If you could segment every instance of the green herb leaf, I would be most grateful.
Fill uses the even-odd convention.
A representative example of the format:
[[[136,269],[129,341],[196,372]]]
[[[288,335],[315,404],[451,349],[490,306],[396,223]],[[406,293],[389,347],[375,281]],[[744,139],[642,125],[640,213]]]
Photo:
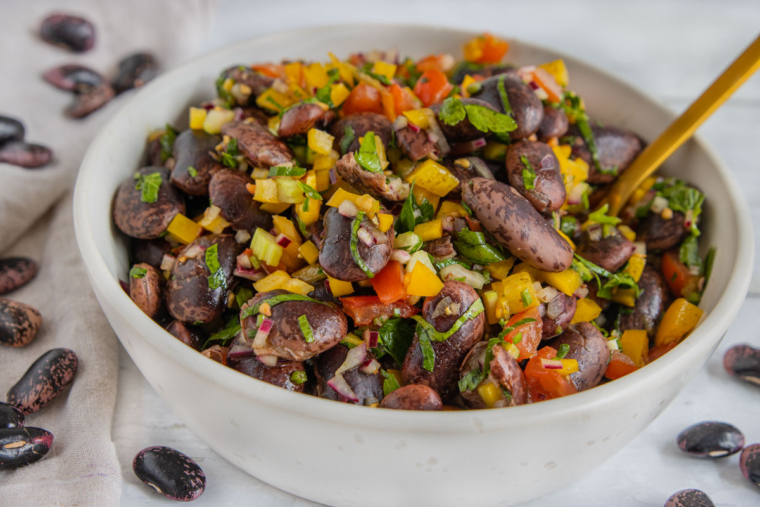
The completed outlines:
[[[620,223],[621,219],[618,217],[606,216],[610,205],[606,204],[599,209],[589,214],[588,219],[589,222],[592,222],[605,225],[610,225],[614,226]]]
[[[313,343],[314,339],[313,331],[311,326],[306,315],[302,315],[298,317],[298,321],[300,329],[304,337],[305,343]]]
[[[376,136],[374,132],[370,131],[363,136],[359,151],[355,154],[355,158],[361,167],[368,171],[375,173],[381,173],[383,169],[378,155],[376,141]]]
[[[426,370],[431,372],[434,371],[435,361],[435,353],[431,343],[428,335],[424,332],[418,334],[418,340],[421,350],[423,357],[423,368]]]
[[[532,304],[533,300],[533,299],[528,288],[525,288],[521,293],[521,299],[524,307],[527,307]]]
[[[293,384],[298,385],[305,383],[308,379],[307,373],[304,371],[295,371],[291,374],[290,379]]]
[[[339,77],[339,71],[337,68],[333,68],[327,71],[328,77],[328,81],[326,85],[318,89],[315,95],[317,100],[331,107],[334,107],[331,97],[332,88],[331,85],[337,81]]]
[[[688,267],[696,266],[702,268],[702,261],[699,255],[698,248],[698,242],[697,235],[692,233],[688,235],[679,248],[679,255],[680,261]]]
[[[236,159],[231,155],[229,153],[223,152],[222,152],[220,156],[221,157],[221,161],[224,166],[232,168],[236,168],[238,167],[238,163]]]
[[[400,387],[398,381],[394,375],[389,373],[385,370],[381,370],[381,373],[384,378],[383,387],[384,396],[387,396],[394,391]]]
[[[516,345],[522,341],[523,337],[522,332],[518,332],[515,336],[512,341],[513,344]]]
[[[513,113],[506,90],[505,85],[505,77],[503,74],[499,77],[497,86],[502,104],[505,113],[511,117],[513,117]]]
[[[250,300],[253,296],[253,291],[246,287],[242,287],[236,294],[236,301],[239,307],[241,307]]]
[[[147,269],[145,268],[140,268],[136,266],[135,266],[133,267],[132,267],[129,273],[130,278],[141,278],[145,277],[147,273]]]
[[[560,230],[565,234],[570,237],[574,235],[577,229],[578,225],[577,219],[571,216],[563,216],[560,221]]]
[[[387,320],[379,329],[379,348],[390,355],[395,360],[398,365],[402,365],[405,357],[413,339],[414,333],[414,327],[408,320],[394,317]]]
[[[158,199],[158,193],[162,183],[161,172],[152,173],[143,175],[136,172],[135,177],[134,177],[137,181],[135,189],[141,191],[141,201],[147,203],[155,203]]]
[[[341,141],[340,146],[342,155],[346,154],[350,145],[355,139],[355,131],[351,125],[346,125],[344,128],[344,135]]]
[[[557,354],[557,359],[563,359],[569,352],[570,348],[569,344],[565,343],[564,343],[559,346]]]
[[[178,132],[170,125],[166,123],[165,129],[165,133],[159,138],[159,142],[161,149],[160,154],[162,163],[166,162],[173,154],[173,145],[176,139]]]
[[[487,374],[479,368],[476,368],[467,373],[458,383],[458,385],[460,392],[474,391],[482,381],[486,378]]]
[[[503,341],[499,338],[491,338],[488,342],[484,362],[484,373],[488,374],[490,371],[490,364],[494,358],[493,349],[496,346],[500,346]]]
[[[298,184],[299,188],[304,192],[309,199],[319,200],[321,201],[323,199],[321,194],[312,187],[299,181]]]
[[[464,106],[468,118],[473,125],[482,132],[489,132],[500,133],[511,132],[517,128],[516,122],[510,117],[502,113],[498,113],[487,107],[479,105],[470,104]]]
[[[351,224],[350,249],[352,257],[355,263],[369,279],[374,278],[374,274],[365,263],[358,251],[358,232],[365,215],[364,211],[359,211]]]
[[[580,98],[573,92],[566,92],[565,99],[562,104],[566,114],[569,118],[574,120],[588,149],[591,154],[593,163],[596,170],[601,173],[603,170],[601,166],[597,145],[591,128],[589,122],[589,118],[584,109]]]
[[[622,271],[611,275],[605,283],[601,286],[596,295],[601,298],[610,299],[613,297],[613,289],[617,287],[630,289],[634,289],[636,292],[635,296],[637,299],[641,292],[636,282],[630,274]]]
[[[716,247],[711,247],[708,251],[705,259],[704,268],[704,275],[705,279],[703,291],[705,287],[706,288],[711,275],[715,259],[716,253]]]
[[[446,340],[460,329],[462,325],[469,320],[473,319],[485,310],[481,299],[477,299],[474,303],[472,303],[466,312],[459,317],[448,331],[444,332],[437,332],[434,327],[422,317],[418,315],[411,316],[418,324],[416,329],[418,336],[424,334],[430,339],[437,342],[441,342]]]
[[[520,159],[524,167],[523,168],[522,173],[523,183],[526,190],[533,190],[535,186],[536,173],[529,160],[524,154]]]
[[[413,189],[416,182],[412,182],[409,195],[403,206],[398,218],[394,226],[397,234],[413,231],[416,225],[433,219],[434,213],[434,209],[430,203],[425,200],[418,205],[413,193]]]
[[[222,269],[218,259],[218,245],[215,244],[205,250],[205,262],[211,274],[208,278],[209,288],[214,290],[220,287],[227,288],[227,280],[223,269]]]
[[[197,170],[192,166],[188,166],[187,170],[190,176],[194,178],[197,177]]]
[[[449,259],[439,262],[434,262],[434,267],[439,271],[445,267],[454,264],[458,264],[469,270],[472,270],[472,265],[461,260],[456,259],[452,258],[453,259]],[[486,273],[488,272],[483,272]]]
[[[443,101],[438,117],[445,123],[452,126],[457,124],[466,118],[466,111],[462,102],[458,98],[450,97]]]
[[[241,312],[240,318],[243,319],[250,316],[258,314],[261,306],[266,302],[271,308],[279,304],[290,301],[307,301],[327,305],[327,303],[305,296],[298,294],[290,293],[288,294],[282,294],[268,298],[254,305],[247,308]]]
[[[227,78],[226,75],[226,71],[223,71],[217,79],[215,83],[217,91],[218,96],[225,102],[225,108],[229,109],[235,104],[235,100],[231,93],[225,89],[224,89],[223,85]]]
[[[219,341],[226,342],[236,337],[241,330],[240,320],[238,316],[233,316],[227,323],[224,328],[209,337],[203,347],[204,349],[213,341]]]
[[[271,167],[269,171],[269,177],[276,177],[280,176],[293,177],[301,177],[306,174],[307,170],[304,168],[300,167],[293,165],[295,166],[279,166]]]

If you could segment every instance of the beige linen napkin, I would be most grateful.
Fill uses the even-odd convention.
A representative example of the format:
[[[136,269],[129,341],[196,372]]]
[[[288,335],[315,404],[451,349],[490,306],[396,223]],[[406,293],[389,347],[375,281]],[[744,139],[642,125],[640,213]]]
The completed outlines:
[[[3,2],[0,8],[0,113],[21,119],[27,127],[26,141],[43,144],[54,150],[54,162],[43,169],[29,170],[0,163],[0,257],[19,255],[34,258],[41,267],[35,281],[5,297],[29,304],[41,311],[44,322],[34,342],[22,349],[0,346],[0,401],[35,359],[51,348],[63,347],[73,349],[79,357],[79,369],[72,388],[42,410],[27,417],[27,426],[45,428],[56,436],[50,454],[32,466],[0,474],[0,507],[119,505],[122,478],[111,438],[111,427],[118,377],[118,343],[92,292],[75,241],[72,214],[72,188],[83,154],[100,127],[134,92],[125,94],[83,120],[67,119],[62,112],[73,97],[43,82],[40,76],[45,70],[67,63],[80,63],[112,76],[119,59],[136,50],[149,50],[155,54],[164,70],[190,56],[210,27],[213,0],[71,0],[55,2],[33,1]],[[78,55],[43,43],[36,35],[43,17],[55,11],[82,14],[96,25],[97,38],[94,50]]]

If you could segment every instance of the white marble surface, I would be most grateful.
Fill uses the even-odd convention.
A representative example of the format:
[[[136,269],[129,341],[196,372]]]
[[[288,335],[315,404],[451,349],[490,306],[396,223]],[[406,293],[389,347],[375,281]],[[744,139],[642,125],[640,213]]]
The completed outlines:
[[[674,111],[682,111],[758,33],[760,4],[757,0],[689,1],[668,0],[625,2],[578,0],[573,2],[431,1],[338,2],[334,0],[262,2],[229,0],[220,4],[215,28],[205,46],[205,52],[242,39],[287,28],[323,23],[364,21],[437,24],[492,31],[561,49],[606,69],[659,98]],[[660,506],[672,492],[689,487],[704,489],[719,507],[760,505],[760,489],[743,480],[736,456],[717,461],[690,460],[677,449],[674,442],[679,431],[692,423],[709,419],[730,422],[744,431],[749,443],[760,442],[760,390],[728,377],[721,366],[723,352],[734,343],[749,342],[759,346],[757,316],[760,312],[760,299],[749,297],[720,347],[697,378],[651,426],[620,453],[576,485],[526,505],[532,507],[555,505],[570,507],[613,505],[620,507]],[[117,406],[112,433],[125,477],[123,505],[171,504],[138,481],[130,469],[134,453],[150,445],[167,445],[184,451],[200,464],[208,476],[208,490],[193,505],[218,506],[253,505],[271,507],[316,505],[270,487],[236,469],[198,440],[158,397],[122,349]],[[757,154],[760,131],[760,75],[753,77],[700,131],[735,172],[746,193],[756,226],[760,224],[760,170]],[[760,279],[760,251],[755,264],[755,277]]]

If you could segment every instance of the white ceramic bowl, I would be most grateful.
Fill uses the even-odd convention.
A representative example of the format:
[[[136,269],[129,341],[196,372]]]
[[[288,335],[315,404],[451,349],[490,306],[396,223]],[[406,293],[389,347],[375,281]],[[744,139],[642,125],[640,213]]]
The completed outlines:
[[[118,278],[127,279],[127,249],[111,220],[111,202],[118,185],[133,174],[144,159],[146,133],[168,122],[186,128],[188,106],[213,96],[213,83],[221,70],[232,64],[275,61],[285,58],[326,59],[328,50],[345,57],[351,51],[395,47],[414,57],[444,52],[460,55],[462,43],[476,34],[445,28],[375,25],[349,25],[296,30],[259,38],[217,51],[162,76],[141,90],[94,139],[82,163],[75,193],[75,222],[78,243],[98,300],[117,335],[145,377],[182,421],[212,448],[235,465],[266,482],[301,497],[334,506],[513,505],[563,487],[597,467],[640,433],[667,405],[705,363],[739,309],[749,283],[753,253],[752,231],[744,198],[732,175],[703,142],[692,139],[669,160],[664,172],[690,180],[706,192],[702,245],[718,246],[716,265],[701,305],[709,314],[697,330],[673,351],[652,364],[617,381],[566,398],[509,409],[436,413],[421,413],[371,409],[292,393],[226,368],[183,345],[141,312],[119,286]],[[633,130],[651,141],[674,116],[650,98],[605,73],[565,55],[512,40],[507,60],[518,65],[536,64],[563,57],[568,65],[572,88],[583,97],[593,118]]]

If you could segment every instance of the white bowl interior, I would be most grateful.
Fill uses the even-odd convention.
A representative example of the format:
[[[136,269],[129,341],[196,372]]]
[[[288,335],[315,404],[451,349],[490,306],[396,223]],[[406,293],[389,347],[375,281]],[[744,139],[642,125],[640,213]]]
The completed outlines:
[[[719,247],[712,277],[700,306],[709,313],[700,327],[673,352],[649,366],[622,379],[569,398],[506,410],[435,414],[376,411],[293,394],[249,378],[210,361],[181,344],[140,312],[118,286],[117,278],[125,279],[129,268],[125,243],[111,221],[111,202],[117,187],[144,162],[146,134],[169,121],[176,127],[187,128],[187,106],[215,96],[213,83],[221,70],[231,65],[294,58],[325,60],[329,50],[342,57],[353,51],[395,47],[412,57],[444,52],[461,55],[461,46],[473,33],[442,28],[372,25],[312,28],[273,35],[228,47],[164,75],[136,94],[94,140],[83,162],[75,194],[75,221],[78,241],[96,294],[115,330],[145,376],[184,421],[212,447],[240,467],[281,488],[318,501],[340,505],[378,505],[410,499],[415,488],[425,486],[437,489],[433,496],[442,506],[459,503],[446,484],[454,471],[472,486],[468,499],[506,506],[551,491],[601,463],[646,427],[709,356],[736,313],[749,284],[753,243],[746,204],[732,176],[700,140],[689,141],[669,159],[662,172],[694,182],[706,193],[701,245]],[[311,480],[293,481],[286,471],[295,463],[260,441],[241,443],[233,426],[229,438],[217,435],[212,427],[227,419],[223,414],[216,418],[213,411],[227,411],[248,424],[269,417],[273,428],[287,426],[294,431],[322,430],[326,445],[350,431],[355,434],[337,454],[334,448],[298,447],[299,463],[317,464],[321,455],[330,463],[343,459],[346,467],[368,451],[357,440],[388,446],[400,438],[407,450],[387,453],[373,446],[379,464],[398,468],[384,475],[397,490],[378,494],[374,500],[348,490],[337,492],[339,481],[313,471]],[[559,53],[512,40],[507,61],[519,65],[536,64],[564,57],[570,71],[570,87],[584,97],[592,118],[632,130],[650,141],[672,120],[672,114],[649,98],[599,70]],[[520,459],[498,456],[493,473],[474,474],[479,462],[452,461],[447,472],[430,465],[424,476],[413,453],[425,453],[423,445],[441,448],[440,434],[452,440],[450,453],[467,453],[468,445],[487,454],[486,443],[495,439],[517,446],[516,434],[542,430],[572,442],[559,452],[551,438],[541,446],[548,463],[523,465]],[[594,424],[616,424],[624,427],[595,448],[580,439],[595,432]],[[488,480],[510,476],[514,494],[508,498],[488,492]],[[273,458],[265,465],[242,458],[237,446],[254,448],[255,455]],[[197,405],[185,391],[194,385],[214,399]],[[371,486],[358,475],[346,470],[353,484]],[[619,401],[628,396],[638,411],[628,411]],[[537,481],[519,481],[527,473],[544,475]],[[437,463],[455,459],[442,448]],[[243,409],[226,399],[223,392],[233,393]],[[560,420],[573,421],[562,431]],[[285,415],[299,419],[282,422]],[[182,382],[169,375],[186,376]]]

